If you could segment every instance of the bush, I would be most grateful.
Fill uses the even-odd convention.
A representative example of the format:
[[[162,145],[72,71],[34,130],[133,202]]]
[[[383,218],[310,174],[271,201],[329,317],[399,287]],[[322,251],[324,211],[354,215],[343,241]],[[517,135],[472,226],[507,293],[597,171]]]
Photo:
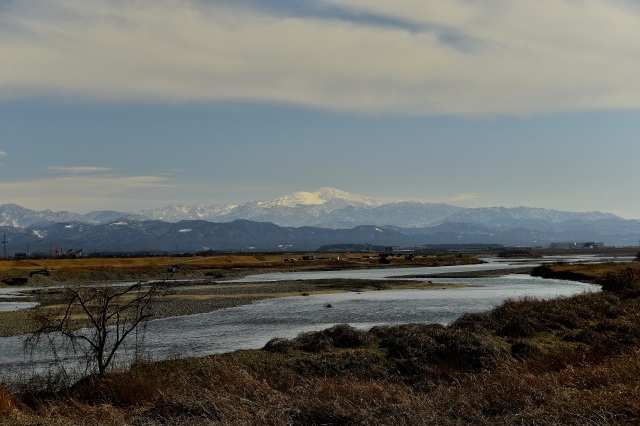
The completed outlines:
[[[274,352],[285,353],[294,348],[293,344],[290,340],[282,338],[273,338],[264,345],[263,350],[270,352]]]
[[[317,332],[309,332],[300,334],[299,336],[292,340],[293,348],[299,350],[307,352],[319,352],[328,350],[332,348],[332,343],[330,339],[321,331]]]
[[[637,284],[637,279],[632,268],[629,267],[619,272],[611,272],[607,273],[602,281],[602,291],[620,292],[633,289]]]
[[[347,349],[352,349],[370,347],[373,343],[373,337],[366,331],[357,329],[347,324],[341,324],[322,331],[302,333],[297,337],[292,340],[280,339],[273,339],[267,343],[263,349],[272,352],[285,352],[289,350],[300,350],[308,352],[320,352],[334,348]]]
[[[480,371],[492,368],[499,359],[505,359],[509,355],[499,341],[487,335],[478,334],[459,329],[447,328],[437,325],[416,325],[400,326],[381,341],[380,347],[388,349],[388,357],[397,363],[401,370],[407,374],[413,374],[416,370],[433,371],[440,369],[459,371]]]
[[[543,264],[533,268],[530,273],[531,275],[543,278],[569,280],[590,282],[594,278],[590,276],[579,272],[563,270],[556,270],[551,266],[547,264]],[[561,265],[563,264],[557,263],[556,265]]]
[[[331,341],[334,347],[339,348],[363,348],[371,345],[373,340],[370,334],[366,331],[357,329],[347,324],[342,324],[335,326],[323,331],[323,332]]]

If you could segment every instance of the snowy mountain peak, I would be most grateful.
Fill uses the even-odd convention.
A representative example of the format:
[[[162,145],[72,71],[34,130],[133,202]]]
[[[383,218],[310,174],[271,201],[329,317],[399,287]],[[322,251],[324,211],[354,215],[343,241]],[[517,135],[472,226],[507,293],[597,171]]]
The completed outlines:
[[[206,207],[199,205],[188,206],[178,205],[171,205],[155,209],[142,210],[137,213],[152,219],[172,222],[176,222],[182,220],[214,220],[219,216],[227,214],[238,206],[230,205],[217,205]]]
[[[321,205],[327,203],[328,201],[337,199],[346,201],[352,204],[360,204],[373,206],[382,204],[373,198],[359,195],[333,188],[327,187],[323,187],[314,192],[301,191],[288,194],[271,201],[263,202],[261,205],[294,207],[302,205]]]

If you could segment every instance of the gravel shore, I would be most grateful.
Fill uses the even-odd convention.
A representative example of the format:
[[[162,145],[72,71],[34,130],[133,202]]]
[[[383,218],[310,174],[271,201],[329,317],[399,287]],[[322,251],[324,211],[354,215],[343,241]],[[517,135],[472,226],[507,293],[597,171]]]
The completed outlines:
[[[523,267],[521,268],[511,268],[487,270],[473,271],[427,274],[411,275],[401,276],[399,277],[406,278],[426,279],[429,278],[473,278],[496,277],[511,274],[530,274],[532,267]]]
[[[39,307],[10,312],[0,312],[0,337],[30,333],[37,327],[33,316],[41,311],[51,315],[65,306],[65,287],[114,285],[128,282],[133,283],[137,282],[162,281],[163,294],[153,302],[154,318],[161,318],[202,313],[253,303],[264,298],[295,296],[326,292],[381,290],[396,288],[440,289],[458,286],[454,285],[430,284],[429,277],[449,277],[453,278],[495,276],[511,273],[529,273],[529,268],[486,271],[475,271],[462,273],[413,276],[407,277],[403,280],[358,280],[350,279],[304,280],[250,283],[224,282],[249,275],[284,270],[280,268],[229,267],[212,270],[183,270],[177,273],[157,274],[146,272],[142,269],[125,273],[117,271],[97,270],[71,274],[55,273],[51,277],[39,274],[28,278],[21,278],[19,284],[27,288],[20,299],[0,297],[0,301],[38,302]],[[465,263],[478,263],[473,259],[464,259],[457,256],[447,260],[452,264]],[[314,270],[326,270],[343,269],[344,266],[327,265],[323,266],[318,265]],[[383,267],[367,264],[360,267]],[[349,264],[349,269],[359,267]],[[405,279],[414,277],[415,281],[409,281]],[[442,266],[441,262],[430,266]]]
[[[154,318],[161,318],[202,313],[253,303],[264,298],[295,296],[332,292],[382,290],[396,288],[406,288],[439,289],[456,286],[435,285],[423,280],[414,281],[333,279],[327,280],[304,280],[250,283],[226,283],[210,280],[199,279],[188,281],[169,281],[161,284],[161,294],[153,304]],[[68,283],[59,283],[55,285],[33,287],[23,293],[26,296],[18,300],[39,303],[39,307],[10,312],[0,312],[0,337],[30,333],[37,327],[33,317],[38,312],[55,312],[65,306],[64,286],[72,286]],[[0,301],[16,301],[16,299],[0,299]]]

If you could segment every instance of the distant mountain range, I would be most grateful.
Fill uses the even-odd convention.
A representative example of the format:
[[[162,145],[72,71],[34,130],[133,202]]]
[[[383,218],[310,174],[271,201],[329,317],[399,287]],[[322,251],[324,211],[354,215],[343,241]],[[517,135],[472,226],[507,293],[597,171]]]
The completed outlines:
[[[53,247],[90,251],[193,251],[207,249],[226,250],[313,250],[328,244],[363,244],[403,246],[419,246],[429,244],[499,244],[511,246],[546,246],[552,242],[577,241],[596,241],[615,246],[636,246],[640,240],[640,221],[624,219],[610,213],[594,212],[571,212],[525,207],[464,208],[443,204],[412,202],[383,203],[374,199],[331,188],[323,188],[315,192],[297,192],[269,201],[252,201],[238,205],[194,206],[175,206],[131,212],[99,211],[83,214],[69,212],[35,211],[11,204],[0,205],[0,232],[6,233],[11,252],[38,251],[49,251]]]

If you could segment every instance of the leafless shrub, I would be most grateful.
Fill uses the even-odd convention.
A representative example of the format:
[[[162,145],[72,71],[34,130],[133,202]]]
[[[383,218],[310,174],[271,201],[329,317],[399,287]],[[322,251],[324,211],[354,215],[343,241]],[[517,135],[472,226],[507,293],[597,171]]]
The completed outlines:
[[[147,285],[138,283],[123,287],[90,287],[68,288],[64,290],[62,307],[59,311],[41,307],[35,317],[39,326],[26,342],[33,354],[43,342],[55,357],[62,371],[66,372],[64,358],[70,354],[78,355],[85,364],[87,373],[96,372],[102,376],[113,363],[117,352],[131,335],[135,336],[134,349],[137,355],[142,347],[144,336],[144,327],[153,314],[152,303],[160,293],[160,282]]]

